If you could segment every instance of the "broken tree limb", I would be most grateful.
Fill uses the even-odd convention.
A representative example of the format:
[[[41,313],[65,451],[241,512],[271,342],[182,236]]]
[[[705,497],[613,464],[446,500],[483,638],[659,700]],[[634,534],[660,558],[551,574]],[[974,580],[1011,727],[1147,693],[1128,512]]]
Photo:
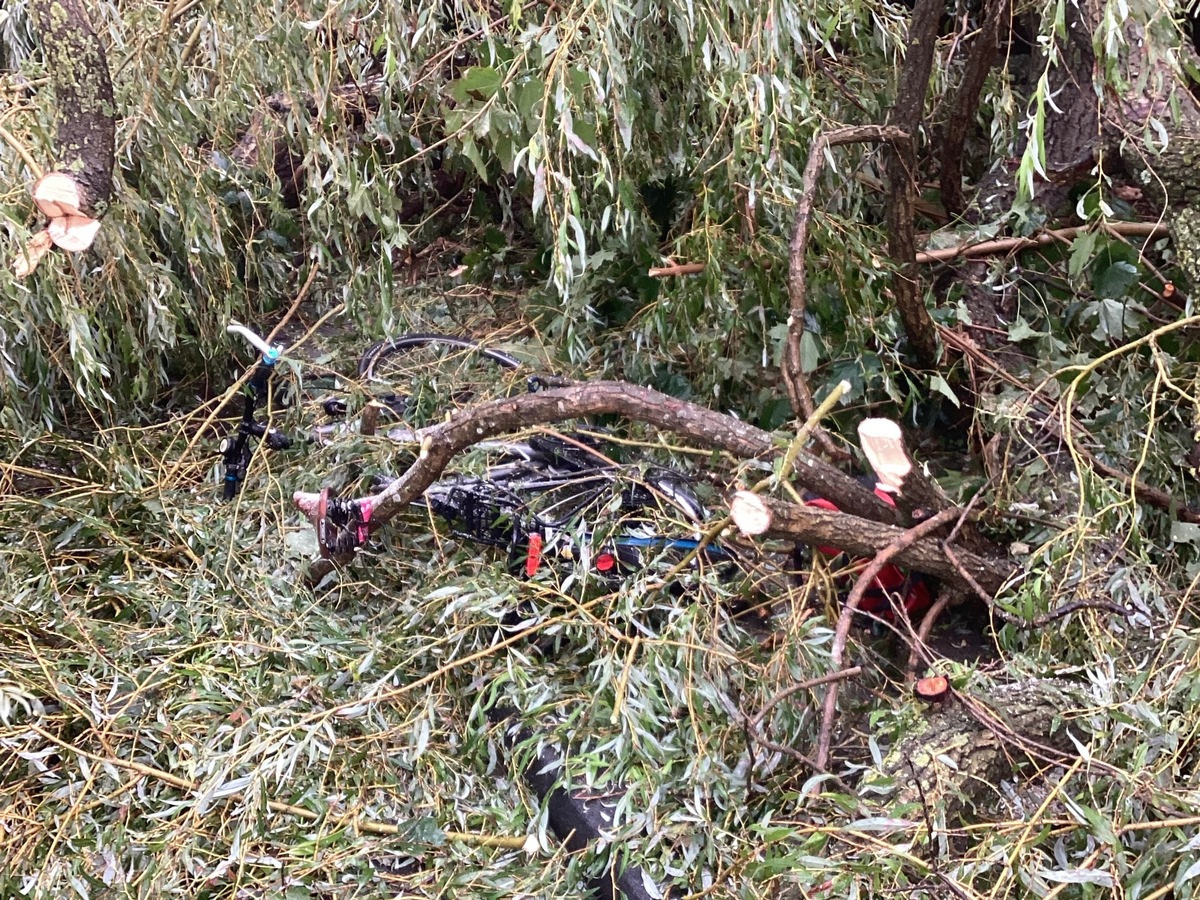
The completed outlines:
[[[965,243],[954,247],[923,251],[916,254],[916,262],[920,265],[960,258],[973,258],[995,255],[1058,243],[1068,243],[1081,234],[1091,230],[1091,226],[1078,226],[1040,232],[1030,237],[1015,237],[991,240],[975,243]],[[1106,230],[1121,236],[1154,239],[1169,236],[1169,227],[1163,223],[1113,222],[1107,225]]]
[[[666,277],[699,274],[705,271],[706,267],[706,263],[675,263],[665,266],[650,268],[647,273],[650,278],[662,278]]]
[[[908,530],[897,530],[896,536],[877,552],[869,564],[858,575],[855,583],[840,613],[830,654],[831,665],[836,670],[841,668],[847,642],[855,614],[867,591],[874,584],[879,573],[894,559],[942,526],[965,515],[965,511],[947,509]],[[838,682],[834,681],[828,687],[824,701],[822,723],[819,734],[816,764],[822,769],[827,766],[838,693]]]
[[[907,533],[901,527],[867,520],[850,514],[790,503],[739,490],[730,501],[731,516],[740,530],[744,521],[748,522],[747,535],[782,538],[807,544],[835,546],[857,557],[873,557]],[[894,558],[897,565],[934,576],[963,589],[973,589],[958,569],[946,556],[939,540],[924,537],[898,551]],[[1018,570],[1016,565],[1006,558],[992,558],[962,550],[956,553],[959,564],[985,591],[994,596]],[[936,516],[931,521],[942,521]]]
[[[57,169],[38,178],[33,191],[34,201],[50,221],[46,232],[54,245],[74,253],[87,249],[93,242],[112,195],[115,157],[115,102],[104,46],[92,26],[82,0],[32,0],[28,9],[38,31],[55,95]],[[20,277],[31,273],[44,253],[38,240],[31,243],[23,259],[13,265]]]
[[[585,382],[477,405],[456,411],[445,422],[416,431],[414,438],[421,448],[416,461],[381,493],[359,499],[370,505],[372,531],[387,522],[420,496],[437,479],[454,456],[477,442],[533,426],[611,413],[646,423],[692,440],[700,446],[727,452],[740,459],[771,458],[784,453],[768,432],[730,416],[624,381]],[[849,513],[879,522],[896,521],[896,511],[853,478],[814,456],[799,452],[790,478],[803,488],[830,500]],[[295,505],[312,519],[317,509],[315,494],[298,493],[293,497]],[[310,576],[318,580],[332,568],[323,560],[315,564]]]

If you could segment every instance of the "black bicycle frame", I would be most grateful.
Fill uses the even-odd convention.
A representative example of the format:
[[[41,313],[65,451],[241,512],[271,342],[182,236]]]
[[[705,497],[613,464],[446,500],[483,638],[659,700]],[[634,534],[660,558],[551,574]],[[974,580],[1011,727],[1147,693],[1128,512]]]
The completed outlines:
[[[292,446],[288,436],[255,418],[258,407],[269,396],[270,380],[281,352],[279,348],[268,346],[242,326],[231,325],[229,330],[242,334],[261,351],[262,355],[243,392],[243,409],[238,428],[234,436],[222,440],[222,452],[224,465],[223,500],[230,501],[239,493],[254,452],[250,441],[252,437],[265,441],[269,449],[282,450]]]

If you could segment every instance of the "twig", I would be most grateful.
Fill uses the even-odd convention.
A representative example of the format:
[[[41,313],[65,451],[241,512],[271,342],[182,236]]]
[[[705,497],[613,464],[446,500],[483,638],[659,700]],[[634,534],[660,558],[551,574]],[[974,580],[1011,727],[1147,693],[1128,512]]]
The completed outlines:
[[[862,670],[861,666],[856,666],[827,674],[792,685],[771,697],[762,708],[749,722],[750,728],[755,729],[760,727],[766,715],[779,703],[798,692],[845,679],[860,674]]]
[[[801,342],[805,326],[806,304],[806,260],[808,227],[818,182],[828,148],[855,143],[907,140],[908,134],[901,129],[891,126],[865,125],[838,129],[818,136],[811,147],[803,175],[802,191],[796,209],[789,251],[788,289],[790,303],[787,338],[783,361],[785,384],[796,416],[812,417],[814,412],[813,398],[802,366]],[[836,458],[845,458],[845,451],[835,445],[823,430],[818,430],[815,436],[824,449]]]
[[[844,605],[839,617],[830,655],[831,665],[836,669],[841,669],[849,633],[857,608],[880,572],[896,556],[960,515],[962,511],[955,508],[941,511],[931,518],[901,533],[875,556],[858,577]],[[819,735],[816,761],[822,769],[827,765],[839,684],[835,681],[831,683],[825,698],[822,723]]]
[[[40,166],[11,132],[0,126],[0,136],[21,159],[29,170],[35,181],[41,178],[44,173]]]
[[[1132,488],[1138,500],[1166,512],[1174,511],[1181,521],[1200,523],[1200,512],[1190,509],[1162,490],[1140,482],[1133,482],[1130,476],[1097,458],[1092,452],[1082,445],[1074,444],[1075,451],[1103,476],[1116,480],[1126,488],[1132,483]],[[970,358],[972,362],[985,368],[991,374],[1028,393],[1033,400],[1041,404],[1052,415],[1057,413],[1057,400],[1044,396],[1036,389],[1032,389],[997,363],[970,338],[939,325],[938,332],[943,341],[952,345]],[[1064,439],[1061,429],[1048,418],[1044,424],[1053,436],[1060,440]],[[1072,418],[1071,431],[1087,436],[1087,430]]]
[[[910,625],[909,632],[911,636],[910,649],[906,673],[906,684],[914,679],[916,667],[923,647],[927,649],[927,640],[936,621],[957,592],[946,585],[942,590],[938,598],[922,619],[919,628],[914,635]],[[949,549],[968,519],[969,514],[984,494],[986,486],[975,493],[971,498],[943,543],[943,551],[948,553],[948,558],[955,559]],[[958,571],[973,587],[977,585],[977,581],[959,567]]]
[[[680,263],[659,267],[653,267],[648,270],[648,276],[654,278],[658,278],[699,274],[705,271],[706,267],[706,263]]]
[[[924,647],[928,651],[927,641],[934,625],[944,610],[956,596],[963,596],[962,592],[957,589],[944,585],[939,592],[938,598],[922,618],[920,625],[910,643],[910,650],[906,668],[906,684],[911,684],[915,679],[915,674]]]
[[[943,552],[964,580],[970,584],[973,591],[985,601],[996,616],[1007,623],[1026,628],[1040,628],[1081,609],[1094,609],[1108,612],[1128,618],[1133,614],[1132,610],[1124,608],[1110,601],[1092,600],[1080,600],[1067,603],[1032,619],[1028,619],[1009,612],[996,605],[993,596],[988,594],[962,565],[956,554],[947,541],[943,546]]]
[[[919,265],[950,260],[960,257],[971,258],[994,255],[1062,242],[1069,242],[1079,235],[1090,230],[1091,226],[1076,226],[1041,232],[1031,237],[1015,237],[991,240],[973,244],[967,243],[953,247],[918,252],[915,259]],[[1119,222],[1107,224],[1104,229],[1118,235],[1154,239],[1169,235],[1169,228],[1163,223],[1140,223]]]
[[[188,793],[197,794],[201,789],[201,784],[145,764],[113,756],[102,757],[62,740],[34,723],[29,727],[45,739],[71,753],[80,755],[100,764],[107,764],[156,779]],[[309,809],[273,800],[266,800],[266,807],[272,811],[292,815],[307,821],[322,821],[331,826],[374,834],[394,836],[406,834],[405,829],[396,824],[375,822],[354,816],[339,816],[332,813],[318,813]],[[444,831],[443,833],[448,839],[477,846],[522,849],[529,838],[515,836],[491,835]],[[236,792],[223,796],[221,800],[244,801],[244,792]]]
[[[849,381],[841,380],[817,408],[810,413],[808,418],[797,432],[795,437],[788,447],[780,466],[779,481],[796,502],[801,503],[804,501],[791,486],[789,479],[795,466],[797,457],[810,437],[815,433],[822,433],[818,423],[827,416],[851,387]],[[767,479],[754,487],[755,492],[770,483],[773,479]]]

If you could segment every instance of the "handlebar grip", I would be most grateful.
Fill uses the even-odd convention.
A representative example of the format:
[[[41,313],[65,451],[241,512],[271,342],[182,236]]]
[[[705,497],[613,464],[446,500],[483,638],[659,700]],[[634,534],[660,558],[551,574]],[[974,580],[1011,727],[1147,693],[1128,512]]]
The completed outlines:
[[[233,500],[238,491],[240,480],[234,473],[227,472],[225,476],[223,488],[223,500],[228,501]]]
[[[278,357],[279,353],[278,349],[272,347],[262,338],[250,329],[238,322],[232,321],[227,327],[227,332],[240,335],[264,356],[264,360],[269,358],[272,363]]]

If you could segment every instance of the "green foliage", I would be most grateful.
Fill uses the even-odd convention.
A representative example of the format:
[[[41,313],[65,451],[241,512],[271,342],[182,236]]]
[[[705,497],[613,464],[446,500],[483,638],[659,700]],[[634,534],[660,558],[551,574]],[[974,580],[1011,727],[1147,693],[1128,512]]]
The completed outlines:
[[[700,396],[740,396],[749,415],[776,421],[774,374],[784,313],[785,243],[806,148],[816,131],[847,121],[876,121],[886,107],[903,20],[897,9],[876,3],[738,3],[732,5],[620,4],[495,9],[466,3],[326,6],[104,4],[91,11],[107,41],[119,103],[118,197],[96,249],[75,262],[55,254],[23,285],[6,272],[0,391],[27,402],[9,403],[8,424],[61,422],[67,407],[88,406],[105,421],[153,400],[165,379],[195,372],[226,345],[221,326],[231,317],[260,324],[291,298],[313,264],[318,303],[343,302],[363,324],[391,329],[405,318],[395,295],[395,270],[413,243],[424,244],[447,226],[446,207],[462,211],[454,232],[495,229],[472,261],[473,273],[545,280],[557,299],[530,309],[545,315],[544,329],[571,357]],[[847,174],[874,168],[859,151],[849,150],[830,167],[814,227],[815,253],[829,265],[813,266],[814,323],[840,345],[870,333],[861,324],[889,314],[878,284],[880,235],[872,226],[862,187]],[[39,161],[52,159],[52,98],[43,92],[15,120],[14,134]],[[23,190],[2,197],[9,259],[37,224]],[[652,286],[642,273],[665,253],[710,265],[701,279]],[[10,152],[2,161],[9,184],[28,183],[21,160]],[[246,166],[238,150],[249,129],[258,140],[258,161]],[[12,62],[36,79],[39,65],[9,41]],[[599,339],[608,327],[626,333],[620,346]],[[837,77],[821,74],[836,60]]]

